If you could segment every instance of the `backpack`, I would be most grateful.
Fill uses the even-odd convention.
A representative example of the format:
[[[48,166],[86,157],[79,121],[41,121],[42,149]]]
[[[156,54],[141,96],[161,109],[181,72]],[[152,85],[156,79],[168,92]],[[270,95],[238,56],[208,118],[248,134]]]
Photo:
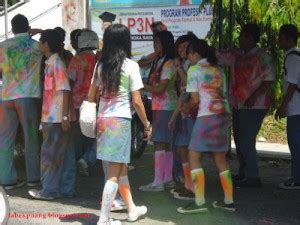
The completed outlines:
[[[287,70],[285,66],[286,62],[288,56],[293,55],[297,55],[299,58],[299,65],[300,63],[300,52],[296,50],[294,50],[292,51],[285,56],[284,61],[284,65],[283,63],[284,67],[284,73],[286,77],[287,73]],[[300,87],[297,87],[296,89],[299,93],[300,91]]]

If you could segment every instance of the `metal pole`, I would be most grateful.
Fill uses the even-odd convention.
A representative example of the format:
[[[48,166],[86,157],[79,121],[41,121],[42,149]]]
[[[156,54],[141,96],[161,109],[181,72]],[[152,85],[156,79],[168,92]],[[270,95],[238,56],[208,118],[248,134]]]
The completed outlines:
[[[8,5],[7,0],[4,1],[4,6],[5,20],[5,39],[9,38],[8,37]]]

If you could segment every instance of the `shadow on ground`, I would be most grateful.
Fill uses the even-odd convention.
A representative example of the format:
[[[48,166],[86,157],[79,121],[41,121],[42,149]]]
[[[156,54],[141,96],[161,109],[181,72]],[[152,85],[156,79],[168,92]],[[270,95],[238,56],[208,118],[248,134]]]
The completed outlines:
[[[155,225],[166,224],[191,225],[282,225],[296,225],[300,224],[300,215],[299,211],[300,201],[300,191],[286,191],[277,189],[276,185],[289,176],[289,161],[275,160],[260,160],[259,165],[263,184],[263,188],[241,189],[235,189],[235,199],[238,209],[236,213],[228,213],[216,210],[211,207],[208,213],[195,215],[183,215],[176,213],[176,208],[189,203],[184,201],[175,200],[168,191],[156,193],[150,193],[140,192],[137,188],[141,185],[149,183],[152,179],[153,152],[146,152],[141,159],[132,161],[135,169],[130,172],[130,179],[135,201],[138,205],[145,204],[148,208],[148,213],[146,217],[136,223],[139,224]],[[78,177],[77,182],[77,194],[76,198],[70,199],[58,199],[52,202],[38,201],[30,199],[27,193],[29,188],[25,187],[9,192],[11,208],[11,212],[26,214],[47,214],[52,213],[60,215],[66,214],[66,217],[58,218],[53,217],[24,219],[25,218],[12,218],[9,223],[14,225],[23,224],[71,224],[95,225],[98,219],[99,213],[99,201],[103,187],[102,172],[99,165],[92,170],[92,177]],[[204,161],[204,165],[206,176],[206,200],[210,204],[215,200],[219,200],[223,198],[223,194],[219,183],[218,174],[208,154]],[[126,211],[119,213],[112,213],[113,218],[126,220]],[[237,167],[236,159],[231,159],[230,163],[233,170]]]

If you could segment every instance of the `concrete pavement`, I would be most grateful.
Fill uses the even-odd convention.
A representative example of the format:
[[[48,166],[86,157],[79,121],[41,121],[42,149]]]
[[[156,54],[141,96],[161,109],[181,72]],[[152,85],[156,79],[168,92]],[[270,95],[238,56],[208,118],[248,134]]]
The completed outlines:
[[[262,188],[246,189],[235,189],[235,199],[238,209],[236,213],[228,213],[210,208],[209,212],[205,214],[193,215],[183,215],[176,213],[176,208],[189,203],[184,201],[175,200],[168,191],[156,193],[145,193],[138,190],[139,186],[152,181],[152,174],[153,152],[148,150],[140,159],[133,161],[135,168],[130,174],[130,179],[135,200],[138,205],[145,204],[148,208],[148,213],[145,218],[135,223],[127,223],[125,220],[123,224],[160,225],[169,225],[173,224],[184,225],[300,225],[300,215],[299,211],[300,201],[300,191],[288,191],[277,189],[277,184],[289,176],[289,160],[276,159],[261,159],[259,163],[261,177],[264,184]],[[91,177],[78,177],[77,184],[77,197],[73,199],[60,199],[50,202],[33,200],[29,198],[27,192],[29,188],[25,187],[8,192],[11,209],[11,218],[8,224],[15,225],[25,224],[44,225],[78,224],[89,225],[96,225],[99,214],[99,201],[103,184],[101,176],[100,165],[93,169]],[[218,174],[208,155],[204,161],[203,165],[205,169],[206,179],[206,200],[210,204],[215,200],[223,199],[223,195],[219,181]],[[124,220],[126,217],[126,211],[119,213],[113,213],[111,217]],[[234,156],[230,163],[233,170],[237,168],[236,160]],[[69,218],[56,218],[59,216],[66,216]],[[23,173],[19,171],[22,178]],[[25,218],[27,217],[37,217],[35,218]]]

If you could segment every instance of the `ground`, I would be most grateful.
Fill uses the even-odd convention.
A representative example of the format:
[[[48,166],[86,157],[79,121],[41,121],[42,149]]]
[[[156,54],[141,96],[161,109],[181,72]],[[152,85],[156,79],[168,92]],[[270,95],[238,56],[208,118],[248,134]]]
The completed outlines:
[[[148,208],[148,213],[145,218],[140,220],[135,224],[156,225],[174,224],[183,225],[295,225],[300,224],[300,215],[299,211],[300,201],[300,191],[288,191],[276,189],[276,185],[289,175],[289,160],[272,160],[261,159],[259,163],[260,171],[263,182],[263,188],[245,189],[235,189],[235,199],[238,209],[236,213],[230,213],[224,212],[210,208],[209,213],[194,215],[183,215],[176,213],[176,208],[189,203],[184,201],[175,200],[168,191],[157,193],[147,193],[138,191],[138,186],[152,181],[152,172],[153,152],[146,152],[141,159],[132,161],[136,169],[130,172],[130,179],[135,200],[137,204],[145,204]],[[103,184],[101,180],[101,171],[98,169],[94,169],[90,177],[78,177],[77,184],[77,196],[73,199],[61,199],[49,202],[33,200],[29,198],[27,192],[29,188],[25,187],[8,192],[11,209],[11,217],[18,216],[43,216],[46,218],[36,218],[32,219],[20,218],[11,218],[8,224],[15,225],[24,224],[47,225],[73,224],[96,225],[99,214],[99,201]],[[211,161],[208,155],[204,162],[204,165],[207,179],[206,186],[206,195],[208,204],[213,202],[211,201],[222,199],[223,195],[219,183],[218,174]],[[124,224],[134,224],[125,222],[126,211],[120,213],[113,213],[111,217],[124,220]],[[69,216],[74,213],[77,215],[72,218],[53,218],[59,215],[68,214]],[[237,167],[236,158],[229,160],[234,171]]]

